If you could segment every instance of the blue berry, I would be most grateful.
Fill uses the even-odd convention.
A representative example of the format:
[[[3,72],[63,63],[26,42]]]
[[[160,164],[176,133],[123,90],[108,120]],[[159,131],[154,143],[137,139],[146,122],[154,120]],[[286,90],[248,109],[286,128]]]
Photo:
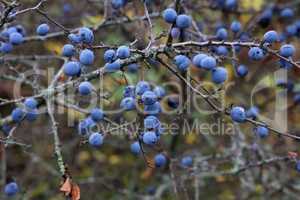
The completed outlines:
[[[102,109],[98,108],[95,108],[91,110],[90,114],[92,119],[96,122],[98,122],[104,119],[104,113]]]
[[[104,138],[102,134],[100,133],[93,133],[89,136],[89,140],[88,140],[90,145],[93,147],[99,148],[97,147],[99,147],[103,144],[103,140]]]
[[[241,50],[242,49],[241,46],[237,45],[233,45],[235,46],[233,47],[236,53],[239,53]],[[227,55],[227,54],[226,53],[226,55]]]
[[[216,33],[216,36],[218,40],[226,40],[228,36],[227,30],[224,28],[219,28]]]
[[[144,110],[145,114],[150,115],[156,115],[160,113],[161,111],[161,107],[159,102],[155,102],[154,104],[150,105],[146,105],[144,106]]]
[[[17,31],[16,27],[10,27],[6,29],[5,29],[1,32],[1,36],[6,37],[4,38],[9,38],[9,35],[15,32],[17,32]]]
[[[47,35],[50,29],[49,25],[44,23],[44,24],[39,25],[36,30],[37,34],[41,36],[43,36]]]
[[[295,104],[299,104],[300,102],[300,94],[298,93],[299,94],[295,94],[293,98],[293,100]]]
[[[63,12],[66,14],[71,12],[72,10],[72,5],[69,3],[64,3],[63,8]]]
[[[132,97],[127,97],[123,99],[122,100],[120,106],[121,108],[128,111],[128,110],[132,110],[135,109],[135,99]]]
[[[38,110],[36,109],[30,109],[26,110],[26,112],[25,119],[31,122],[36,120],[38,116]]]
[[[244,65],[239,65],[237,68],[237,75],[240,77],[245,77],[248,73],[248,68]]]
[[[6,136],[8,136],[9,135],[11,130],[12,130],[12,127],[11,126],[7,124],[3,124],[1,128],[1,129],[5,135]]]
[[[150,84],[148,82],[144,81],[139,81],[136,86],[136,87],[135,91],[136,95],[143,95],[143,93],[150,90]]]
[[[183,14],[179,15],[178,15],[176,19],[176,26],[181,29],[189,28],[191,26],[192,22],[192,20],[190,16]]]
[[[215,58],[210,56],[207,56],[201,60],[201,64],[202,68],[209,70],[211,70],[215,68],[217,64],[217,63]]]
[[[227,47],[223,46],[218,46],[216,50],[216,54],[220,56],[227,56],[228,55],[228,51]]]
[[[237,8],[237,1],[235,0],[226,0],[225,3],[225,8],[229,10],[233,10]]]
[[[175,22],[177,17],[177,12],[172,8],[167,8],[167,9],[163,11],[163,17],[166,22],[171,23],[171,24]]]
[[[193,158],[190,156],[186,156],[182,158],[181,161],[181,165],[184,167],[191,167],[193,163]]]
[[[299,173],[300,171],[300,163],[299,159],[296,163],[296,169]]]
[[[63,46],[62,53],[63,56],[70,57],[74,56],[76,52],[75,47],[71,44],[67,44]]]
[[[139,65],[135,63],[131,63],[133,64],[129,64],[127,68],[129,72],[134,73],[138,71]]]
[[[89,117],[79,122],[78,127],[78,132],[79,134],[84,136],[85,135],[89,134],[92,130],[92,129],[96,127],[96,123],[91,119],[93,118]]]
[[[147,129],[156,129],[160,126],[160,122],[157,117],[153,116],[147,116],[144,120],[144,127]]]
[[[5,195],[9,196],[10,197],[16,195],[16,194],[19,190],[19,188],[16,182],[11,182],[7,184],[6,183],[4,190]]]
[[[255,133],[257,134],[262,138],[264,138],[268,136],[269,132],[269,130],[264,126],[257,126],[255,129]]]
[[[24,39],[22,35],[20,33],[16,32],[12,33],[9,35],[9,42],[14,45],[18,45],[23,43]]]
[[[180,29],[176,27],[175,27],[171,29],[171,35],[173,39],[178,39],[180,37],[180,33],[181,33]]]
[[[116,54],[118,58],[122,59],[126,59],[126,58],[130,57],[130,50],[128,46],[120,46],[117,50]]]
[[[79,35],[81,39],[81,41],[87,44],[91,44],[94,40],[94,35],[92,30],[88,28],[84,27],[82,28],[80,28],[79,31]]]
[[[153,186],[148,186],[146,189],[146,193],[149,195],[154,196],[156,192],[157,188],[156,187],[152,185]]]
[[[26,34],[26,32],[25,28],[21,25],[16,25],[15,27],[16,31],[22,35],[24,38]]]
[[[88,95],[92,92],[93,88],[92,84],[90,82],[86,81],[82,82],[79,84],[78,90],[81,95]]]
[[[158,142],[158,138],[155,132],[152,131],[148,131],[144,133],[143,136],[143,142],[148,145],[154,145]]]
[[[111,63],[106,63],[104,67],[105,67],[105,71],[108,72],[115,72],[119,70],[120,70],[121,66],[120,62],[121,61],[117,60]]]
[[[293,24],[288,26],[285,28],[286,35],[287,37],[291,37],[296,36],[297,32],[297,28],[296,25]]]
[[[196,54],[198,55],[194,56],[192,61],[195,66],[199,68],[203,67],[201,65],[202,60],[207,57],[207,55],[202,53],[199,53],[201,54]]]
[[[144,104],[145,105],[152,105],[157,101],[157,97],[154,92],[150,91],[147,91],[143,93],[142,97],[142,101]]]
[[[69,61],[71,62],[66,62],[68,63],[64,64],[63,68],[65,75],[75,77],[73,76],[78,76],[80,74],[81,70],[81,68],[79,63],[74,61]]]
[[[127,85],[129,86],[126,86],[123,93],[123,97],[134,97],[135,95],[135,86],[131,85]]]
[[[13,48],[12,44],[4,42],[1,42],[0,51],[2,53],[10,53],[13,49]]]
[[[167,102],[168,106],[169,106],[174,109],[176,109],[179,105],[179,101],[178,97],[171,96],[167,98]]]
[[[174,60],[175,64],[181,72],[182,71],[186,71],[188,68],[191,62],[189,58],[183,55],[178,55],[176,56],[175,56]]]
[[[294,46],[290,44],[286,44],[282,46],[281,47],[279,52],[281,56],[288,57],[293,56],[293,55],[295,52],[296,51]]]
[[[283,59],[280,59],[279,62],[280,67],[286,69],[291,69],[293,66],[293,64]]]
[[[250,37],[249,33],[243,32],[240,34],[240,41],[242,42],[246,42],[250,41]]]
[[[235,107],[233,107],[230,112],[230,115],[233,121],[238,122],[240,123],[245,121],[246,119],[246,114],[244,108],[237,106]]]
[[[215,24],[215,29],[216,33],[219,29],[223,28],[226,28],[226,25],[222,22],[218,21],[216,25]]]
[[[83,49],[85,50],[81,51],[79,59],[81,64],[86,65],[92,65],[94,61],[95,57],[93,51],[92,51],[88,49]]]
[[[111,49],[109,49],[105,51],[103,57],[104,57],[104,61],[107,63],[110,63],[114,61],[116,56],[116,54],[115,50]]]
[[[290,8],[284,8],[280,13],[280,17],[287,19],[289,19],[293,17],[294,15],[294,11]]]
[[[141,147],[138,141],[136,141],[130,145],[130,149],[133,154],[137,155],[141,153]]]
[[[279,38],[277,32],[273,30],[266,32],[263,37],[265,42],[272,43],[278,41]]]
[[[82,41],[80,36],[73,33],[72,33],[68,35],[68,39],[72,42],[70,43],[78,44]]]
[[[248,54],[249,58],[255,61],[258,61],[264,58],[264,53],[262,49],[258,47],[251,47],[249,51],[248,50]]]
[[[24,105],[27,107],[25,108],[33,109],[37,108],[38,102],[33,98],[27,98],[26,100],[25,98]]]
[[[253,106],[247,110],[246,113],[246,117],[248,118],[252,118],[253,119],[257,118],[257,117],[259,114],[259,109],[255,106]]]
[[[157,86],[153,89],[153,91],[159,99],[163,98],[166,94],[166,93],[163,87]]]
[[[268,8],[267,9],[263,11],[260,17],[258,23],[259,21],[260,26],[265,27],[267,27],[270,23],[272,19],[273,13],[272,9]]]
[[[154,158],[155,166],[157,167],[161,167],[165,165],[167,161],[166,157],[164,156],[166,155],[161,154],[157,154]]]
[[[237,33],[241,30],[241,26],[242,27],[240,22],[238,21],[233,21],[231,24],[230,28],[232,32]]]
[[[293,81],[289,80],[280,79],[276,81],[276,85],[279,87],[285,88],[289,91],[293,91],[294,85]]]
[[[119,9],[125,6],[127,2],[127,0],[112,0],[112,2],[111,3],[113,8],[115,9]]]
[[[213,69],[212,72],[212,81],[217,84],[220,84],[226,81],[227,79],[228,73],[226,69],[222,67],[217,67]]]
[[[13,121],[19,123],[17,122],[21,122],[21,121],[24,117],[25,113],[24,112],[21,108],[15,108],[12,112],[11,114],[12,118]]]

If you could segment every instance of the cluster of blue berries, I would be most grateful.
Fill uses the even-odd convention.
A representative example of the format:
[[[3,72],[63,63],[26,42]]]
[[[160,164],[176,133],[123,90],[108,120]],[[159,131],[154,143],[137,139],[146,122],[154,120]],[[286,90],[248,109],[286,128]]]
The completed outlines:
[[[21,25],[15,25],[17,26],[13,26],[6,28],[2,31],[1,30],[0,36],[3,40],[2,42],[1,40],[0,51],[2,53],[9,53],[13,50],[13,46],[17,46],[22,44],[24,41],[24,37],[26,36],[26,32],[25,28]],[[43,36],[47,35],[50,29],[48,25],[49,24],[42,24],[37,27],[36,31],[38,35]]]
[[[158,86],[151,90],[151,87],[149,83],[145,81],[139,81],[136,86],[131,85],[127,86],[126,87],[123,94],[123,98],[120,105],[122,109],[127,110],[132,110],[136,108],[136,103],[137,105],[138,101],[142,102],[144,109],[144,114],[147,115],[158,115],[161,111],[161,107],[159,101],[160,100],[164,97],[165,93],[164,89],[162,87]]]
[[[176,39],[179,38],[182,29],[183,30],[189,28],[192,24],[192,18],[189,16],[185,14],[180,14],[178,15],[176,11],[172,8],[167,8],[167,9],[163,11],[163,17],[166,22],[174,25],[171,30],[171,34],[172,38]]]
[[[248,119],[255,119],[258,117],[259,113],[259,112],[258,108],[254,106],[249,108],[250,109],[246,110],[242,107],[238,106],[236,106],[231,109],[230,114],[231,118],[234,122],[241,123],[245,122]],[[266,126],[262,125],[258,125],[258,126],[254,128],[254,133],[262,138],[263,138],[267,137],[269,133],[269,129]]]
[[[103,144],[104,136],[101,132],[98,132],[97,127],[97,123],[98,123],[105,119],[104,118],[105,115],[102,109],[98,108],[93,108],[95,109],[92,109],[88,117],[84,119],[79,122],[78,127],[78,131],[79,135],[83,136],[88,137],[88,141],[91,146],[97,148],[101,146]]]
[[[17,26],[13,26],[6,28],[2,31],[1,31],[0,35],[2,39],[1,41],[0,52],[3,53],[9,53],[13,50],[13,46],[16,46],[21,44],[24,42],[24,38],[26,34],[26,32],[23,26],[21,25],[15,25]]]
[[[279,55],[287,59],[280,58],[279,63],[280,67],[286,69],[291,69],[293,65],[288,61],[292,60],[292,56],[294,55],[296,50],[294,46],[290,44],[285,44],[281,46],[279,50]],[[265,57],[266,53],[265,48],[264,46],[260,47],[256,46],[257,47],[251,47],[248,52],[248,55],[251,60],[258,61],[262,60]],[[270,45],[273,43],[280,41],[279,36],[277,32],[273,30],[269,30],[271,31],[268,31],[264,34],[262,42],[268,45]]]
[[[212,81],[217,84],[219,84],[223,83],[227,80],[228,74],[226,68],[217,66],[217,59],[212,56],[203,53],[199,53],[193,57],[192,62],[187,56],[183,55],[179,55],[175,56],[174,61],[175,65],[177,66],[180,71],[186,71],[191,64],[191,63],[196,67],[200,69],[204,69],[210,71],[211,73]]]
[[[216,7],[217,8],[222,9],[226,11],[229,11],[237,9],[238,5],[238,1],[236,0],[215,0],[211,1],[212,6]]]
[[[79,43],[88,44],[92,44],[92,43],[94,40],[94,35],[92,30],[86,27],[83,27],[79,29],[77,33],[71,33],[68,35],[68,39],[74,44],[81,44]]]
[[[121,65],[120,61],[123,59],[129,58],[131,54],[130,49],[128,46],[122,45],[124,46],[120,46],[116,51],[113,49],[109,49],[105,51],[103,57],[106,64],[105,65],[105,71],[109,72],[113,72],[117,71],[121,69]],[[129,65],[134,68],[134,65],[136,66],[135,62],[134,64],[133,64]]]
[[[38,102],[33,98],[27,98],[23,103],[23,104],[16,108],[12,110],[11,117],[13,122],[18,123],[25,119],[31,122],[37,119],[38,115],[38,108],[37,110]]]
[[[82,71],[84,71],[85,67],[87,67],[93,64],[95,59],[95,56],[93,51],[87,48],[80,51],[78,61],[76,60],[72,60],[72,59],[76,54],[77,53],[76,49],[76,45],[83,44],[85,44],[90,45],[94,40],[94,35],[92,30],[86,27],[81,27],[83,28],[80,28],[77,34],[73,33],[69,34],[68,38],[72,44],[65,44],[62,49],[62,55],[69,58],[71,60],[64,64],[63,68],[64,72],[65,75],[71,77],[77,77],[81,75]],[[93,91],[93,87],[91,83],[87,81],[83,81],[85,82],[80,83],[78,87],[78,92],[82,95],[89,95]]]
[[[161,111],[160,101],[166,94],[165,90],[161,87],[157,86],[151,90],[151,87],[149,83],[145,81],[139,81],[136,86],[130,85],[126,86],[124,90],[123,97],[124,97],[120,105],[122,109],[127,110],[131,110],[135,109],[138,103],[140,102],[144,109],[145,118],[144,119],[144,125],[145,131],[139,135],[139,140],[132,143],[130,147],[132,153],[137,154],[141,154],[141,148],[140,143],[142,142],[147,145],[151,147],[155,145],[160,140],[160,136],[163,132],[163,129],[161,123],[158,118],[158,115]],[[156,155],[154,159],[155,161],[155,165],[158,167],[164,166],[166,164],[167,160],[166,156],[162,153]]]

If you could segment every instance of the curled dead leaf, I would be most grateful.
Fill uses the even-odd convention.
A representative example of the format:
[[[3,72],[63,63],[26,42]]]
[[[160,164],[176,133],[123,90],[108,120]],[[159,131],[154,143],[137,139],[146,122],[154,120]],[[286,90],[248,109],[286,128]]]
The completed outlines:
[[[64,193],[64,195],[69,197],[73,200],[80,200],[80,190],[79,186],[75,183],[72,182],[71,178],[67,177],[64,182],[60,188],[60,191]]]
[[[72,186],[71,195],[72,200],[80,200],[80,189],[78,185],[77,184],[73,184]]]
[[[66,178],[64,183],[62,185],[60,189],[60,191],[64,193],[66,195],[64,196],[69,196],[71,193],[72,187],[71,180],[68,176],[68,178]]]

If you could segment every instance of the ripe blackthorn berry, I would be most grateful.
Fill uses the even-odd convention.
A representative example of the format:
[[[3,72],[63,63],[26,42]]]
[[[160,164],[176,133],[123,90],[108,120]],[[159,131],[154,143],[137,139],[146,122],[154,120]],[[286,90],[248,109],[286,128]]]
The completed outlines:
[[[230,115],[233,121],[238,122],[240,123],[245,121],[246,120],[246,116],[245,109],[243,107],[237,106],[235,107],[233,107],[230,112]]]
[[[16,195],[16,194],[19,190],[19,188],[16,182],[11,182],[7,184],[6,184],[4,189],[4,193],[8,196],[10,197]]]
[[[89,136],[89,140],[88,140],[90,145],[93,147],[99,148],[97,147],[99,147],[103,144],[103,140],[104,138],[102,134],[100,133],[93,133]]]
[[[94,61],[95,57],[93,51],[92,51],[88,49],[83,49],[85,50],[81,51],[79,59],[81,64],[86,65],[92,65]]]
[[[37,34],[41,36],[43,36],[47,35],[50,29],[49,25],[44,23],[44,24],[39,25],[36,30]]]
[[[190,59],[187,56],[183,55],[178,55],[176,56],[175,56],[174,60],[175,64],[181,72],[182,71],[186,71],[191,63]]]
[[[167,8],[167,9],[163,11],[163,17],[166,22],[171,23],[171,24],[175,22],[177,17],[177,12],[172,8]]]
[[[217,67],[213,69],[212,72],[212,81],[217,84],[219,84],[223,83],[227,80],[228,74],[227,70],[223,67]]]
[[[164,156],[166,155],[159,153],[161,154],[157,154],[154,158],[155,166],[157,167],[161,167],[165,165],[167,161],[166,157]]]
[[[82,95],[88,95],[92,92],[93,88],[92,84],[90,82],[86,81],[85,81],[81,83],[80,82],[78,89],[79,93]]]

